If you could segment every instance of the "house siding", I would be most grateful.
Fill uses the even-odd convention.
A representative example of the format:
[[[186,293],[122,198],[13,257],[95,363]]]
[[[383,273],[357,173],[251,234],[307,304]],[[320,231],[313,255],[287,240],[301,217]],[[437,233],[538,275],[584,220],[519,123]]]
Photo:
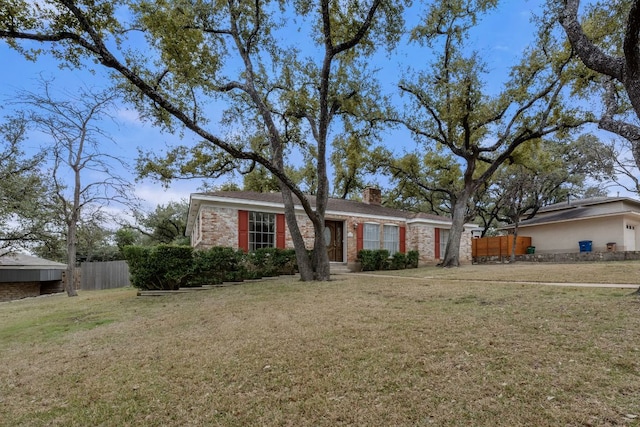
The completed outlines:
[[[612,217],[585,219],[577,221],[552,224],[545,224],[521,227],[519,231],[520,235],[532,237],[532,246],[536,246],[536,252],[545,253],[564,253],[579,252],[579,246],[578,241],[592,240],[592,252],[603,252],[607,250],[607,243],[616,242],[616,251],[636,251],[636,233],[640,232],[640,227],[636,225],[637,221],[625,220],[623,216],[618,217]],[[627,226],[634,227],[630,230]]]

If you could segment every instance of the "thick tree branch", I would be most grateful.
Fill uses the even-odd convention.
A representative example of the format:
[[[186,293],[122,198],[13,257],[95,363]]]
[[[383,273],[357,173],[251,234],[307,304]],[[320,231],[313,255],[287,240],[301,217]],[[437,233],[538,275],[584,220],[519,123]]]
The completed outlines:
[[[565,4],[560,13],[560,21],[563,26],[573,48],[576,53],[587,67],[602,74],[608,75],[620,81],[624,81],[625,68],[623,60],[606,54],[591,41],[584,32],[578,20],[578,11],[580,0],[564,0]]]

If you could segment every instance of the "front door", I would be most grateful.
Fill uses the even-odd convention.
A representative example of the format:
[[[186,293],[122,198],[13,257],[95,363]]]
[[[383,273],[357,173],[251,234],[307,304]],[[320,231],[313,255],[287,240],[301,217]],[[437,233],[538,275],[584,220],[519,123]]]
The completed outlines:
[[[336,262],[343,262],[343,222],[326,220],[325,223],[325,227],[324,236],[327,247],[329,261]]]

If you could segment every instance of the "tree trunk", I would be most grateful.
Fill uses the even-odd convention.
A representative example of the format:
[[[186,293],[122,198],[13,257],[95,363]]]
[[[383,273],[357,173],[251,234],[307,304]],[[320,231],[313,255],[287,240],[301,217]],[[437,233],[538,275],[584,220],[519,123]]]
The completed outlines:
[[[300,274],[301,281],[310,281],[314,280],[313,268],[311,259],[308,254],[304,239],[299,228],[295,212],[295,206],[292,192],[287,186],[281,183],[281,189],[283,196],[285,219],[291,235],[296,255],[296,259],[298,266],[298,270]]]
[[[509,262],[511,263],[515,263],[516,261],[516,254],[515,256],[517,237],[517,232],[515,229],[514,232],[512,240],[512,245]]]
[[[465,191],[456,201],[453,211],[452,221],[451,230],[450,228],[444,260],[441,265],[443,267],[456,267],[460,265],[459,257],[461,240],[464,229],[465,217],[467,203],[469,199],[469,193]]]
[[[516,245],[518,233],[518,222],[516,219],[516,222],[514,226],[514,230],[512,246],[510,257],[510,263],[515,263],[516,261],[516,255],[515,253],[516,249]]]
[[[312,261],[314,272],[314,280],[321,281],[326,281],[330,280],[330,263],[328,255],[327,248],[324,236],[324,231],[325,227],[324,220],[324,216],[321,218],[314,222],[314,230],[315,234],[314,243],[313,259]]]
[[[76,222],[71,221],[68,225],[67,240],[67,259],[66,278],[65,289],[68,296],[71,297],[78,295],[75,287],[76,255]]]

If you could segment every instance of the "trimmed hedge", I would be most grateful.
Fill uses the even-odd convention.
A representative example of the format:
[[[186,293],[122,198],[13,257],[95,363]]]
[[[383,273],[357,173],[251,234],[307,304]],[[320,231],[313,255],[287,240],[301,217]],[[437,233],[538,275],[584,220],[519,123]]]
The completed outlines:
[[[418,267],[419,259],[419,252],[415,250],[411,250],[413,251],[408,251],[406,254],[406,268],[416,268]]]
[[[417,268],[418,265],[419,255],[418,251],[410,251],[405,254],[405,253],[396,252],[393,256],[390,257],[389,251],[385,249],[375,250],[369,250],[363,249],[358,252],[358,261],[361,263],[362,271],[391,270],[395,270],[409,268]]]
[[[123,251],[129,266],[132,284],[135,288],[150,290],[176,290],[185,285],[189,279],[192,271],[193,249],[188,246],[159,245],[154,247],[124,246]]]
[[[154,247],[128,246],[122,249],[129,266],[132,286],[144,290],[175,290],[181,287],[188,287],[220,284],[224,282],[236,281],[295,273],[297,268],[294,250],[271,248],[260,249],[250,253],[226,247],[215,247],[205,250],[194,250],[190,246],[159,245]]]
[[[220,284],[226,281],[243,281],[246,277],[246,268],[243,263],[243,252],[227,247],[214,247],[204,250],[194,251],[193,258],[193,274],[190,283],[197,286],[212,284]]]

